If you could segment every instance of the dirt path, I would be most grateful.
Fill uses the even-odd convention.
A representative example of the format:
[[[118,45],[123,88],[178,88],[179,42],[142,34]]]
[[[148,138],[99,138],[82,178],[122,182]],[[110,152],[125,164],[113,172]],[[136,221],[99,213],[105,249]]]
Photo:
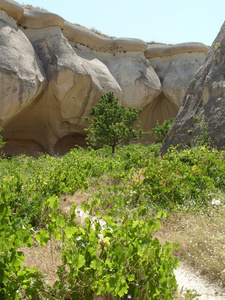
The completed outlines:
[[[196,291],[200,296],[193,299],[206,300],[225,300],[225,290],[214,284],[209,282],[207,279],[197,273],[195,269],[188,266],[184,263],[180,262],[178,269],[174,271],[179,287],[179,293],[181,296],[185,294],[185,291],[189,290]],[[81,219],[82,222],[88,214],[84,213],[80,207],[82,201],[86,200],[86,196],[79,195],[80,197],[78,198],[80,202],[77,202],[78,206],[76,213]],[[105,223],[103,220],[102,227]],[[66,208],[69,209],[69,207]],[[191,299],[193,298],[188,298]]]
[[[194,299],[206,300],[211,299],[221,300],[225,300],[225,289],[223,289],[216,285],[212,283],[211,283],[201,276],[197,274],[195,269],[187,266],[185,263],[180,262],[178,269],[174,271],[179,287],[179,293],[181,296],[185,294],[185,291],[189,290],[196,291],[198,295],[201,295]],[[76,214],[80,216],[83,221],[88,215],[81,210],[83,209],[77,208],[76,210]],[[101,226],[105,225],[105,224],[104,220],[101,224]]]
[[[209,299],[224,300],[225,298],[225,290],[208,281],[203,277],[198,275],[194,269],[188,266],[181,262],[180,261],[180,265],[177,270],[174,271],[178,283],[180,292],[186,290],[195,290],[200,296],[194,299],[208,300]],[[180,294],[184,294],[184,292]]]

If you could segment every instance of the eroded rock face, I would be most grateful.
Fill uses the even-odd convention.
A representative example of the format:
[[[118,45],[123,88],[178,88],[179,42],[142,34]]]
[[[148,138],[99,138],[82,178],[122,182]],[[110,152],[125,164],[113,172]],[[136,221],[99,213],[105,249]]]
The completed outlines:
[[[133,106],[144,109],[140,116],[143,129],[147,131],[156,125],[157,121],[161,123],[165,120],[176,115],[181,105],[181,100],[190,81],[201,64],[208,50],[206,46],[201,44],[163,45],[148,45],[139,39],[115,38],[100,36],[85,28],[70,23],[58,16],[42,10],[28,9],[10,0],[0,0],[0,114],[0,126],[4,129],[2,133],[6,142],[5,151],[10,155],[22,153],[33,154],[37,152],[47,152],[51,154],[64,153],[77,144],[81,146],[85,145],[85,127],[89,126],[84,119],[103,94],[111,90],[119,98],[121,103],[126,106]],[[144,142],[150,142],[153,137],[148,137]]]
[[[181,148],[187,145],[192,145],[196,136],[202,133],[199,121],[204,120],[208,128],[208,133],[214,145],[220,149],[225,146],[225,78],[225,23],[224,23],[209,52],[204,63],[190,84],[183,100],[183,104],[168,134],[163,143],[161,151],[163,155],[171,145],[181,144]]]
[[[205,59],[207,50],[208,50],[206,46],[200,43],[184,43],[186,44],[170,45],[160,45],[154,44],[149,46],[145,53],[145,54],[161,81],[162,86],[162,90],[166,98],[170,100],[179,107],[182,105],[182,101],[190,82],[193,78],[200,67],[203,63]]]
[[[7,20],[9,18],[4,11],[0,11],[0,87],[0,126],[4,127],[18,112],[27,108],[43,90],[47,82],[43,65],[31,44],[25,35],[13,25],[13,22],[8,23]]]
[[[34,30],[30,30],[29,34],[32,38],[32,43],[34,48],[44,65],[48,84],[38,101],[16,117],[16,126],[20,131],[16,130],[14,120],[4,128],[4,132],[10,140],[13,138],[20,138],[21,140],[25,137],[30,140],[35,137],[35,141],[43,147],[49,154],[55,154],[55,146],[58,141],[65,136],[76,133],[83,133],[83,128],[85,127],[84,118],[95,104],[102,94],[111,89],[117,96],[121,96],[121,90],[119,85],[109,71],[102,62],[97,59],[88,60],[77,55],[68,41],[62,34],[60,28],[56,27],[50,31],[49,30],[47,36],[45,30],[40,29]]]

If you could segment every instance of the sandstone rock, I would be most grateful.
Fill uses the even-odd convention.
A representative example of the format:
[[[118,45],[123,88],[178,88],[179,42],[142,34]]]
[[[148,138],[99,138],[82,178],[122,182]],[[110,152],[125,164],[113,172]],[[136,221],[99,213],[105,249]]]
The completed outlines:
[[[0,127],[4,126],[11,119],[22,110],[28,107],[42,91],[46,82],[45,79],[45,74],[43,66],[41,62],[29,41],[22,32],[10,24],[5,22],[6,18],[4,17],[5,20],[0,19],[0,96]]]
[[[22,152],[29,154],[46,151],[51,154],[63,153],[76,145],[85,145],[85,134],[84,129],[88,124],[83,119],[97,102],[102,94],[112,90],[124,106],[132,106],[143,109],[140,117],[144,131],[150,130],[157,123],[176,115],[180,106],[180,100],[188,84],[206,54],[206,48],[203,44],[150,46],[138,39],[114,38],[97,34],[81,26],[69,23],[59,16],[43,10],[24,8],[13,1],[0,0],[0,16],[1,20],[0,43],[0,78],[1,82],[0,115],[0,126],[5,127],[2,133],[6,142],[5,148],[8,154],[13,155]],[[150,142],[153,137],[149,137],[146,141]],[[186,68],[185,72],[180,70]]]
[[[70,42],[82,45],[87,47],[90,49],[102,52],[112,53],[125,51],[128,52],[135,52],[139,51],[144,52],[147,48],[147,44],[141,40],[137,39],[120,38],[114,38],[106,37],[96,34],[92,31],[78,25],[72,24],[66,21],[63,28],[63,34],[67,37]]]
[[[116,53],[112,54],[108,53],[95,53],[98,57],[108,68],[119,84],[122,90],[122,104],[125,106],[134,106],[138,108],[142,108],[146,105],[152,102],[155,97],[161,92],[161,84],[159,78],[150,64],[144,57],[143,53],[139,52],[133,52],[129,54],[123,53]]]
[[[192,145],[195,137],[201,133],[200,123],[196,120],[196,116],[201,120],[205,120],[208,127],[209,136],[213,142],[214,145],[220,149],[225,146],[225,113],[224,109],[225,105],[225,72],[224,68],[225,62],[225,23],[224,23],[207,56],[203,66],[200,69],[193,80],[192,80],[183,100],[183,108],[182,106],[170,130],[163,143],[161,150],[162,154],[166,152],[170,145],[175,145],[180,144],[182,148],[188,145]]]
[[[5,11],[8,15],[12,17],[16,20],[20,19],[24,11],[23,7],[14,1],[8,0],[1,0],[0,3],[0,10],[1,10]]]
[[[193,43],[183,43],[172,45],[159,44],[155,43],[149,44],[147,49],[145,50],[145,54],[146,58],[153,59],[151,58],[166,57],[181,54],[197,52],[200,52],[207,53],[209,49],[209,47],[201,43],[195,43],[191,42]]]
[[[56,27],[48,32],[46,36],[46,29],[42,30],[37,29],[28,31],[26,34],[32,36],[32,42],[45,67],[46,74],[48,81],[48,86],[37,103],[24,112],[17,118],[16,123],[17,128],[21,128],[19,132],[15,127],[15,120],[5,128],[4,133],[8,138],[12,139],[16,138],[30,140],[35,137],[34,140],[50,154],[55,154],[55,145],[58,141],[57,148],[59,151],[59,140],[71,135],[73,137],[77,134],[84,136],[83,128],[88,125],[84,121],[84,116],[87,115],[93,105],[95,105],[100,96],[110,90],[119,96],[121,92],[120,87],[105,65],[96,58],[89,59],[78,56],[61,32],[60,28]],[[11,134],[17,132],[16,137]],[[38,37],[37,41],[34,37]]]
[[[175,104],[171,100],[167,99],[163,93],[160,93],[152,102],[144,107],[141,112],[140,117],[142,123],[142,127],[144,131],[148,131],[155,127],[157,123],[161,124],[166,120],[167,120],[172,117],[175,118],[179,109],[179,107]],[[149,144],[149,142],[153,142],[155,137],[151,134],[144,137],[142,142],[145,143]]]
[[[204,61],[206,55],[209,49],[210,48],[200,43],[182,43],[184,44],[171,45],[167,45],[155,44],[149,45],[147,50],[145,51],[145,55],[149,60],[154,69],[159,77],[161,81],[162,86],[162,90],[165,97],[170,100],[176,105],[180,107],[182,103],[182,100],[188,87],[190,82]]]
[[[64,19],[57,15],[49,12],[45,11],[30,9],[25,9],[23,14],[19,20],[18,21],[18,25],[21,26],[26,29],[26,28],[33,29],[51,27],[59,26],[57,27],[63,28],[64,24]]]

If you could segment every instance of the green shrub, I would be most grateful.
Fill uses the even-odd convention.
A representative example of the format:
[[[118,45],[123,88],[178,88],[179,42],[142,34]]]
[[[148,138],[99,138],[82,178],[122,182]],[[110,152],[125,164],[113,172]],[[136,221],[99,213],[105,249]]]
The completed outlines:
[[[62,239],[63,243],[62,250],[62,258],[63,264],[58,267],[58,273],[59,279],[54,285],[52,292],[63,300],[66,295],[74,299],[94,299],[94,295],[109,295],[113,297],[127,298],[128,294],[134,299],[157,299],[161,298],[168,299],[172,299],[177,287],[176,280],[172,270],[177,267],[178,261],[171,253],[173,248],[177,249],[179,246],[176,244],[172,245],[168,242],[163,246],[159,243],[158,239],[153,237],[153,232],[157,231],[161,226],[159,220],[151,217],[146,217],[146,208],[141,205],[136,212],[130,213],[126,211],[121,219],[112,218],[106,213],[103,218],[104,225],[100,223],[99,219],[87,216],[85,220],[85,227],[76,222],[76,216],[74,213],[75,205],[71,207],[69,220],[58,213],[58,201],[56,197],[53,197],[48,200],[48,204],[51,208],[49,214],[51,221],[46,232],[42,230],[36,234],[36,238],[41,243],[45,245],[51,234],[57,239]],[[83,208],[91,209],[86,203]]]
[[[157,124],[151,131],[154,135],[156,142],[157,143],[162,143],[162,142],[164,139],[172,124],[174,120],[174,118],[170,118],[170,119],[164,121],[163,124],[159,125],[158,121]]]
[[[198,208],[205,204],[207,204],[210,199],[210,195],[216,191],[224,190],[225,176],[225,163],[224,165],[225,156],[224,152],[220,152],[215,149],[211,150],[206,147],[202,147],[198,148],[192,148],[179,152],[175,149],[170,151],[160,160],[156,162],[150,160],[148,166],[144,171],[142,175],[144,179],[134,178],[133,183],[128,189],[131,200],[133,204],[138,203],[145,203],[147,202],[154,205],[169,209],[185,204],[189,207]]]

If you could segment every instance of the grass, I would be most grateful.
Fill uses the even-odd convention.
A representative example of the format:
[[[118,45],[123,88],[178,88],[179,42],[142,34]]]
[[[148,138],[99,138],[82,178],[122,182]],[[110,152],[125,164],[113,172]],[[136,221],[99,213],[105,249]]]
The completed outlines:
[[[46,12],[50,12],[46,9],[42,8],[38,6],[35,6],[27,4],[25,5],[26,4],[21,5],[26,9],[35,10]]]
[[[107,35],[108,34],[104,34],[100,31],[93,27],[90,29],[90,30],[96,34],[102,37],[108,38],[112,38],[110,39],[114,38],[115,38],[115,37]]]

